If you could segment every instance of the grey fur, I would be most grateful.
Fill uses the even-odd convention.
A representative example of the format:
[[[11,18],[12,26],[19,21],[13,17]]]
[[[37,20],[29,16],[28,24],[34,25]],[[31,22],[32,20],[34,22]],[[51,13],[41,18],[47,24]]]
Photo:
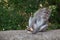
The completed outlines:
[[[33,27],[34,29],[32,33],[37,33],[38,31],[42,31],[43,30],[43,31],[47,29],[48,26],[48,19],[49,19],[51,13],[51,10],[47,8],[42,8],[35,12],[33,16],[34,16],[29,18],[29,26],[28,26],[30,28],[30,27]],[[46,15],[48,15],[46,16]],[[48,13],[48,14],[47,14]]]

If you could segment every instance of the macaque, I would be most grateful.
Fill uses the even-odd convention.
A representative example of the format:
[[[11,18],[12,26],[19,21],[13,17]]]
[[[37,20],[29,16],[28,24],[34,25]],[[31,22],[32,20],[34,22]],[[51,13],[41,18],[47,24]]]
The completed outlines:
[[[40,31],[45,31],[47,29],[48,25],[48,20],[50,16],[51,12],[52,11],[48,8],[42,8],[40,9],[34,13],[33,18],[32,15],[29,19],[29,23],[28,21],[29,24],[27,28],[27,30],[33,33],[34,34]]]

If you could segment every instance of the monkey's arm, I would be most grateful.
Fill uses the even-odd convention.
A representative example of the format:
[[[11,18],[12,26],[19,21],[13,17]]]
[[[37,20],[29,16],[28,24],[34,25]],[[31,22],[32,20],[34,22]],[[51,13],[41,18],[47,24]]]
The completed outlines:
[[[31,16],[29,19],[28,23],[27,30],[30,31],[32,27],[32,25],[31,25],[33,17]]]
[[[29,22],[29,27],[31,27],[35,24],[36,18],[37,17],[30,17]]]
[[[29,20],[28,25],[29,23],[29,28],[32,22],[32,18],[34,17],[30,17]]]

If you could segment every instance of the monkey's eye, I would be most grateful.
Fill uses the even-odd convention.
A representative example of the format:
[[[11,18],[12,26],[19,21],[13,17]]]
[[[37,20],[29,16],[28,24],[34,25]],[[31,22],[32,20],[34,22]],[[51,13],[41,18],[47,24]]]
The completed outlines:
[[[49,13],[47,12],[43,12],[47,14]]]

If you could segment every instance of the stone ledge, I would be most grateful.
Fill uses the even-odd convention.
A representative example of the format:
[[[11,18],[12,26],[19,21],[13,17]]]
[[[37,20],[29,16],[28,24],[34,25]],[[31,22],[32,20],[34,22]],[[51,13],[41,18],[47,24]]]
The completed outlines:
[[[60,40],[60,30],[53,30],[45,32],[40,32],[36,34],[27,33],[26,30],[11,30],[9,31],[0,31],[0,40]]]

